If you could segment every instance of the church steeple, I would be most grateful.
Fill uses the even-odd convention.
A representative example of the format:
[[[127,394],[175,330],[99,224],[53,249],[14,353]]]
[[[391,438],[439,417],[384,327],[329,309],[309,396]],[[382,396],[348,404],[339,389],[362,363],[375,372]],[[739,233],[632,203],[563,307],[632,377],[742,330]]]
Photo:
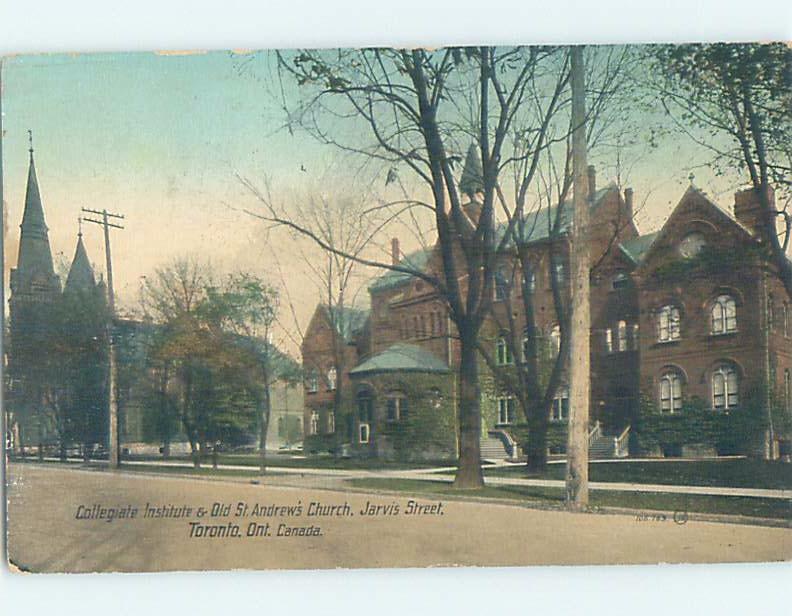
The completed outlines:
[[[60,292],[60,284],[55,274],[48,234],[35,166],[31,131],[28,131],[30,140],[29,153],[29,164],[25,204],[21,227],[21,232],[17,265],[16,269],[12,271],[11,285],[12,291],[26,295],[30,293],[47,295]]]
[[[80,230],[78,233],[78,239],[74,257],[67,278],[64,289],[64,293],[75,291],[91,291],[96,288],[96,284],[93,270],[89,260],[87,254],[83,241],[80,221]]]
[[[483,170],[481,161],[478,150],[475,144],[471,143],[467,153],[459,184],[460,191],[464,194],[472,201],[475,199],[476,194],[483,192]]]
[[[483,169],[478,149],[475,143],[471,143],[467,153],[459,184],[460,192],[467,197],[468,201],[461,206],[474,228],[478,223],[482,210],[482,204],[480,199],[484,189],[483,184]]]

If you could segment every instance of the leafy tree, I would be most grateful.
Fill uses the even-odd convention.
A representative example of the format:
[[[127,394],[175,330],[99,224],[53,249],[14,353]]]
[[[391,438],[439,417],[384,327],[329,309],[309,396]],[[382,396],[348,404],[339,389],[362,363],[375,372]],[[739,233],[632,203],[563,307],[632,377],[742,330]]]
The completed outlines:
[[[217,443],[236,445],[243,443],[250,432],[258,425],[263,472],[265,468],[266,433],[270,414],[269,386],[282,373],[275,369],[275,361],[281,357],[267,339],[277,311],[277,293],[259,278],[245,273],[233,274],[218,285],[209,266],[187,259],[182,259],[158,270],[145,282],[142,294],[143,306],[152,321],[156,321],[148,352],[148,362],[157,375],[154,390],[159,408],[168,413],[174,408],[190,443],[195,466],[200,466],[201,454]],[[161,428],[169,428],[168,417],[161,417]]]
[[[763,211],[759,232],[788,292],[792,296],[792,264],[787,257],[792,231],[792,216],[789,211],[792,175],[792,49],[786,43],[754,44],[732,43],[666,45],[649,48],[656,72],[654,83],[665,109],[674,121],[677,128],[711,153],[713,166],[719,174],[734,169],[749,180]],[[777,192],[775,203],[771,195],[774,186]]]

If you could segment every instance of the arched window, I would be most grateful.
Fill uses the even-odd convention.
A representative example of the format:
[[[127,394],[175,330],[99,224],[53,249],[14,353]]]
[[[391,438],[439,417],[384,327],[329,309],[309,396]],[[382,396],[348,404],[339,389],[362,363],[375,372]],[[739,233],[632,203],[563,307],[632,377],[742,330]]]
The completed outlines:
[[[502,396],[497,399],[498,409],[498,424],[510,424],[514,421],[515,399],[512,395],[507,396]]]
[[[767,311],[767,315],[768,329],[770,330],[774,329],[775,325],[775,302],[774,298],[771,294],[769,297]]]
[[[560,326],[557,324],[552,327],[550,334],[550,339],[552,348],[557,355],[560,351],[561,339],[561,335]]]
[[[618,322],[618,348],[619,352],[627,351],[628,347],[627,334],[627,322],[623,320]]]
[[[277,427],[277,433],[279,437],[284,437],[285,435],[284,417],[282,416],[278,418]]]
[[[733,332],[737,330],[736,305],[734,298],[728,295],[721,295],[714,300],[711,307],[711,334],[721,334]]]
[[[318,434],[319,426],[319,413],[316,411],[312,411],[310,418],[310,435],[314,435]]]
[[[496,360],[498,365],[509,365],[513,364],[513,358],[510,346],[505,336],[501,335],[498,339],[496,345]]]
[[[638,350],[640,342],[640,331],[638,323],[634,323],[632,327],[632,350]]]
[[[335,367],[331,367],[327,372],[327,380],[328,390],[332,391],[336,390],[337,386],[337,372]]]
[[[317,370],[313,369],[308,372],[306,383],[308,393],[316,393],[318,390],[318,382],[319,380]]]
[[[657,324],[657,333],[659,342],[665,342],[680,339],[680,313],[678,307],[671,305],[661,307],[656,316]]]
[[[659,385],[659,390],[660,410],[664,413],[676,413],[680,411],[682,407],[682,376],[676,371],[670,370],[663,373],[660,378]]]
[[[739,403],[739,392],[738,375],[735,367],[729,364],[722,364],[714,369],[711,377],[712,387],[712,397],[713,409],[718,410],[722,410],[731,409],[737,407]]]
[[[430,333],[433,337],[437,332],[436,331],[436,314],[433,310],[430,314]]]
[[[551,413],[551,421],[567,421],[569,414],[569,393],[567,388],[563,387],[557,391],[553,401]]]

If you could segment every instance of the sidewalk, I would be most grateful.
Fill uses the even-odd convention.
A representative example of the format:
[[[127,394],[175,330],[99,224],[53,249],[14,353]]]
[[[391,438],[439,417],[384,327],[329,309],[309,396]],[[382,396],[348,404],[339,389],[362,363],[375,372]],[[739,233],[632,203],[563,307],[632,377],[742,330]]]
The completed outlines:
[[[605,482],[592,482],[588,485],[592,490],[701,495],[749,497],[792,500],[792,490],[784,489],[773,489],[677,485]],[[333,469],[311,468],[277,467],[273,466],[271,470],[280,474],[345,479],[380,478],[453,482],[453,475],[443,473],[455,470],[455,467],[445,467],[398,470]],[[563,480],[498,477],[486,477],[486,485],[493,485],[560,488],[566,487]],[[192,468],[192,463],[177,461],[147,461],[145,462],[125,462],[124,467],[143,468],[155,466],[178,468]],[[256,469],[252,466],[221,464],[217,469],[224,470],[251,471]]]

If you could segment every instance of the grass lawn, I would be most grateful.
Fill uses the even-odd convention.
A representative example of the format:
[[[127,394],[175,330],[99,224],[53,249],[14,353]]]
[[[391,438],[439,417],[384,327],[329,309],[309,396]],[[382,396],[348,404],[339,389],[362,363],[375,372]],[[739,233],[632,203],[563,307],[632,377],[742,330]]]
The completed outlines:
[[[272,454],[267,457],[267,467],[308,468],[333,469],[363,469],[380,470],[384,469],[401,470],[421,468],[445,467],[454,464],[447,461],[433,461],[403,462],[358,458],[335,458],[328,456],[293,457],[286,455]],[[237,465],[257,467],[259,463],[259,457],[255,454],[220,454],[217,461],[221,465]],[[127,456],[128,461],[162,461],[162,456]],[[189,461],[190,457],[186,455],[170,456],[169,460]],[[203,464],[211,466],[211,456],[203,458]]]
[[[602,462],[589,464],[589,479],[593,482],[615,482],[728,487],[743,487],[777,489],[792,489],[792,464],[770,461],[739,459],[692,461],[638,461]],[[485,474],[490,476],[517,477],[527,476],[524,465],[485,469]],[[565,468],[564,464],[551,464],[541,476],[532,475],[532,477],[564,480]]]
[[[684,495],[665,493],[647,493],[593,490],[590,495],[590,505],[597,507],[616,507],[651,510],[666,512],[682,511],[701,513],[726,514],[754,517],[788,519],[792,518],[792,503],[781,499],[696,495]],[[564,494],[562,488],[531,487],[527,486],[487,486],[478,490],[457,491],[448,482],[398,479],[363,478],[348,480],[352,486],[363,488],[440,496],[449,495],[539,501],[549,505],[563,506]]]

